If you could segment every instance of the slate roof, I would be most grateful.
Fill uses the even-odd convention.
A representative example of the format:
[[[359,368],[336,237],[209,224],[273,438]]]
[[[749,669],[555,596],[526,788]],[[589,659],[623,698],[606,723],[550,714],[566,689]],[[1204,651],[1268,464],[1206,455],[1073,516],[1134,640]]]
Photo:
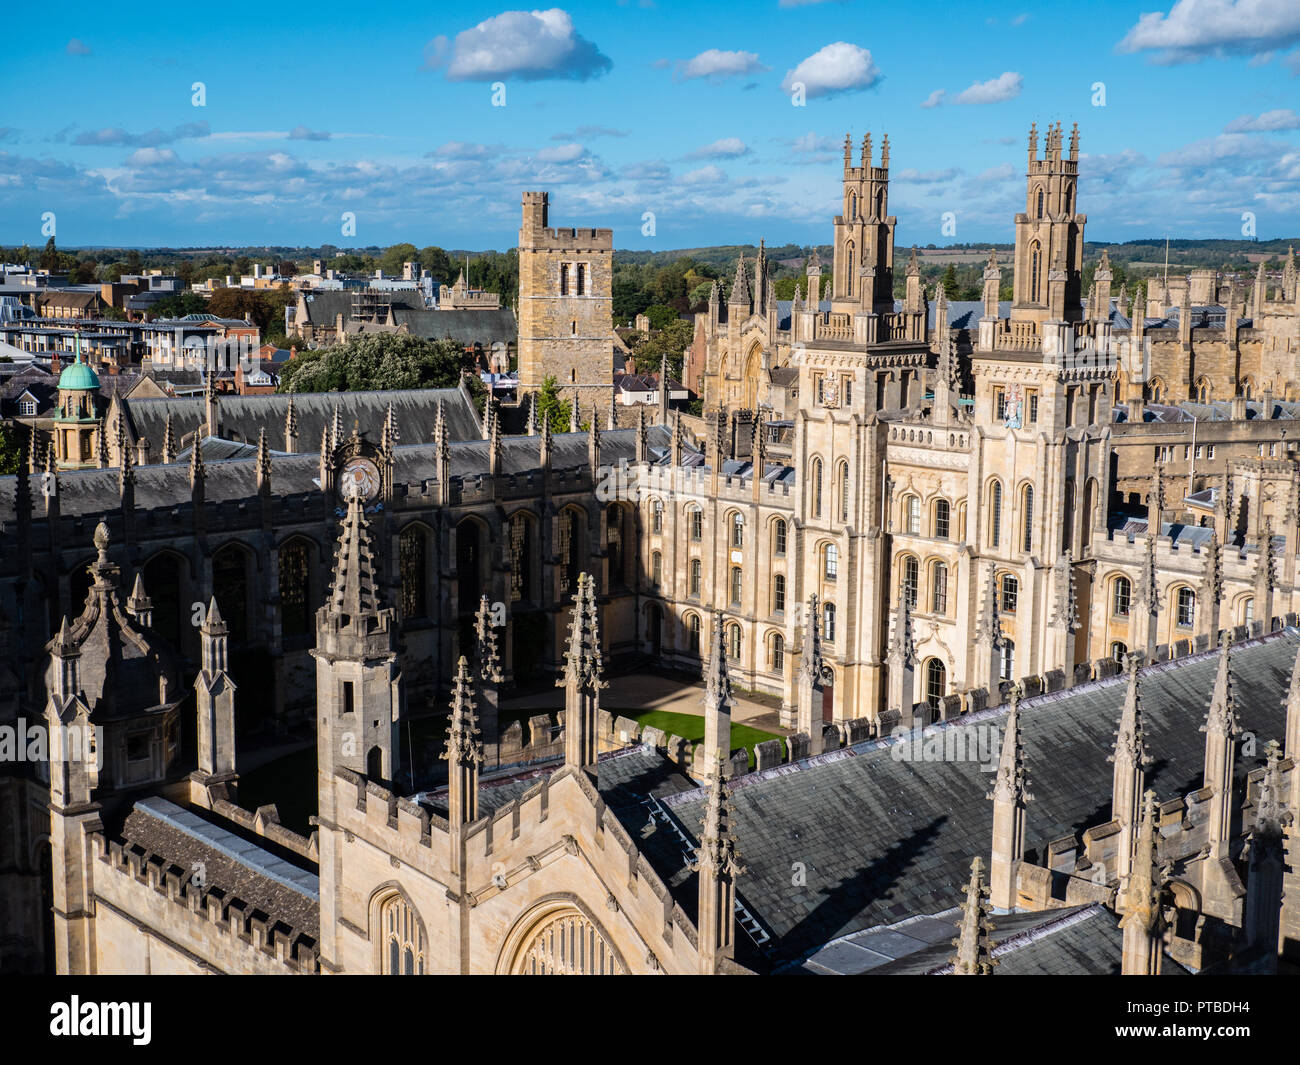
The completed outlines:
[[[238,898],[266,914],[271,925],[279,921],[295,932],[319,939],[319,882],[317,874],[294,864],[265,846],[251,841],[161,797],[151,797],[137,802],[123,825],[122,835],[127,843],[180,867],[185,877],[201,862],[205,889]]]
[[[993,915],[990,939],[996,964],[991,975],[1045,976],[1050,975],[1120,975],[1122,966],[1122,936],[1116,916],[1099,904],[1027,913]],[[836,939],[799,964],[783,971],[817,975],[949,975],[962,910],[954,909],[938,915],[911,918],[890,926],[875,928]],[[1183,967],[1166,956],[1161,975],[1188,975]]]
[[[773,935],[772,960],[794,960],[839,936],[915,916],[942,913],[961,902],[972,856],[988,854],[993,806],[985,797],[993,777],[974,761],[914,761],[896,757],[892,740],[881,739],[736,779],[732,795],[741,860],[747,870],[737,885],[742,900]],[[1109,820],[1112,768],[1107,761],[1125,693],[1125,678],[1117,677],[1021,702],[1022,729],[1032,795],[1027,817],[1027,844],[1031,860],[1041,856],[1046,843]],[[1142,696],[1148,743],[1155,759],[1147,781],[1163,801],[1200,788],[1203,768],[1203,722],[1217,666],[1217,652],[1148,667],[1142,672]],[[1232,670],[1242,728],[1257,735],[1260,753],[1266,740],[1283,736],[1283,702],[1300,638],[1292,628],[1233,649]],[[669,832],[662,830],[641,841],[647,855],[689,914],[694,908],[695,882]],[[665,799],[669,813],[694,843],[702,814],[704,792],[698,789]],[[1000,731],[1006,708],[996,708],[932,728],[941,730],[993,723]],[[1260,763],[1259,755],[1238,759],[1238,780]],[[803,863],[807,886],[791,886],[794,863]]]
[[[481,426],[474,405],[459,388],[434,389],[292,394],[298,422],[298,450],[317,450],[323,429],[332,421],[335,404],[339,407],[345,433],[351,433],[355,421],[370,439],[378,441],[390,402],[394,409],[401,441],[409,443],[431,442],[440,398],[443,402],[449,440],[481,437]],[[256,442],[261,428],[265,426],[271,447],[284,447],[284,427],[289,394],[245,395],[223,394],[218,400],[223,436]],[[122,404],[132,442],[146,435],[154,447],[161,447],[168,411],[173,416],[173,432],[177,441],[195,431],[205,419],[205,400],[201,397],[173,398],[126,398]]]
[[[515,342],[519,332],[514,312],[507,309],[470,309],[454,311],[395,309],[393,313],[394,322],[399,326],[405,325],[412,335],[432,339],[450,338],[467,347],[477,344],[487,347],[496,342],[507,344]]]
[[[1183,401],[1175,405],[1165,404],[1145,404],[1143,421],[1169,423],[1197,421],[1203,422],[1232,421],[1232,403],[1228,401],[1217,401],[1206,403]],[[1274,419],[1300,419],[1300,403],[1274,399],[1266,412],[1264,401],[1247,401],[1246,406],[1246,416],[1248,421],[1263,418]],[[1118,422],[1128,422],[1128,411],[1126,406],[1114,406],[1112,410],[1112,420]]]

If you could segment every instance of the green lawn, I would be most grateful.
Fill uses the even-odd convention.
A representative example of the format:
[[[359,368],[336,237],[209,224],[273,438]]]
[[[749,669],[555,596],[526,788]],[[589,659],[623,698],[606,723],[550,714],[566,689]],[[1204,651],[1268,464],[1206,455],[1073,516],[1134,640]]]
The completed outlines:
[[[703,716],[668,712],[623,709],[618,711],[610,710],[616,717],[622,715],[636,721],[642,728],[651,727],[662,729],[666,735],[677,735],[690,742],[696,743],[704,739],[705,721]],[[780,737],[775,734],[733,722],[731,726],[731,745],[733,750],[743,746],[748,752],[751,769],[756,763],[753,747],[758,743]]]

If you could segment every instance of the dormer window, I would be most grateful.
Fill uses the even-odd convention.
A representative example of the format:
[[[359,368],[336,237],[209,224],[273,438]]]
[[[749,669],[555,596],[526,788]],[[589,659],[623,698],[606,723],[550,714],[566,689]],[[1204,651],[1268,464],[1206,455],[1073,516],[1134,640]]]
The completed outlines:
[[[21,416],[31,417],[36,415],[37,411],[37,405],[36,401],[28,396],[24,396],[19,403],[19,408]]]

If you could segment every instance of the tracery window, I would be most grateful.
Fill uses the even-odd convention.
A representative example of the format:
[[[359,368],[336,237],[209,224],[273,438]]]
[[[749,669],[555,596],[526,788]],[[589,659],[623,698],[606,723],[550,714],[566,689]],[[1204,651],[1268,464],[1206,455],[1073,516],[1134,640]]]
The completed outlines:
[[[427,616],[427,593],[426,574],[427,570],[426,541],[423,531],[417,527],[409,527],[401,533],[399,545],[402,611],[403,618],[419,618]]]
[[[383,973],[387,975],[424,975],[425,949],[424,933],[415,914],[402,896],[395,895],[383,904],[380,913],[380,922],[383,938],[381,957]]]
[[[509,543],[511,562],[511,600],[514,602],[532,599],[533,532],[531,521],[521,512],[511,519],[509,529]]]
[[[310,631],[309,580],[309,568],[307,547],[301,540],[293,540],[283,545],[279,550],[278,573],[281,625],[282,636],[289,638],[307,636]]]

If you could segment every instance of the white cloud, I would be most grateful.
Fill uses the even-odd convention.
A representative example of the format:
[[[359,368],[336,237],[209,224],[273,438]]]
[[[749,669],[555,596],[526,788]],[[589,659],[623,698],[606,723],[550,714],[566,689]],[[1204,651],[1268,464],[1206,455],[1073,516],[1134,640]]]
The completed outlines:
[[[577,161],[587,155],[587,150],[583,145],[576,143],[570,143],[540,150],[536,153],[536,157],[540,162],[557,163],[565,163]]]
[[[1226,133],[1194,142],[1173,151],[1162,153],[1157,160],[1158,166],[1174,168],[1194,168],[1214,165],[1226,160],[1242,160],[1275,156],[1277,152],[1274,145],[1243,133]]]
[[[208,123],[200,121],[180,125],[169,131],[155,129],[139,134],[132,134],[120,128],[114,127],[82,132],[73,137],[71,143],[78,146],[105,146],[154,147],[183,139],[206,137],[210,132]]]
[[[426,47],[426,68],[446,67],[447,80],[493,80],[512,77],[524,80],[565,79],[585,80],[607,73],[613,64],[594,44],[575,32],[572,17],[563,9],[554,8],[544,11],[509,11],[492,17],[457,34],[453,42],[444,36],[435,37]]]
[[[799,154],[829,152],[835,151],[839,146],[833,138],[820,136],[811,131],[795,139],[792,145],[792,151]]]
[[[303,125],[298,125],[288,132],[288,139],[295,140],[322,141],[328,140],[332,137],[328,131],[318,130],[313,130]]]
[[[427,153],[426,158],[465,159],[484,158],[493,152],[487,145],[457,141],[450,141]]]
[[[734,137],[723,138],[695,150],[688,154],[685,158],[696,159],[723,158],[732,158],[748,154],[750,149],[740,138]]]
[[[787,93],[792,91],[796,83],[803,84],[807,98],[811,98],[865,90],[880,80],[881,75],[868,50],[846,42],[835,42],[824,47],[804,60],[786,74],[781,87]]]
[[[710,165],[688,172],[679,179],[680,183],[684,185],[703,185],[721,183],[727,180],[725,172],[715,165]]]
[[[983,82],[974,83],[966,89],[952,97],[951,102],[955,104],[976,105],[1004,102],[1019,96],[1023,87],[1023,77],[1018,73],[1008,71],[993,79]]]
[[[79,38],[71,38],[66,45],[66,54],[73,56],[88,56],[92,54],[91,48]]]
[[[1168,64],[1196,61],[1212,55],[1261,53],[1300,41],[1300,5],[1291,0],[1177,0],[1168,13],[1155,12],[1142,14],[1116,48],[1125,54],[1153,50],[1155,63]]]
[[[1278,109],[1265,112],[1257,116],[1243,115],[1229,123],[1224,128],[1224,133],[1257,132],[1273,132],[1300,129],[1300,114],[1288,109]]]
[[[683,79],[706,78],[713,81],[720,81],[726,78],[762,71],[768,68],[761,64],[756,53],[741,51],[729,51],[713,48],[700,53],[691,59],[679,63],[679,76]]]
[[[946,91],[942,89],[936,89],[919,105],[923,108],[932,108],[940,105],[946,95]]]
[[[960,175],[962,171],[958,168],[951,167],[942,170],[934,171],[920,171],[916,169],[905,169],[897,172],[892,176],[901,183],[930,184],[948,181]]]
[[[178,162],[178,158],[174,150],[148,147],[136,150],[127,157],[126,164],[134,168],[140,168],[174,164]]]

